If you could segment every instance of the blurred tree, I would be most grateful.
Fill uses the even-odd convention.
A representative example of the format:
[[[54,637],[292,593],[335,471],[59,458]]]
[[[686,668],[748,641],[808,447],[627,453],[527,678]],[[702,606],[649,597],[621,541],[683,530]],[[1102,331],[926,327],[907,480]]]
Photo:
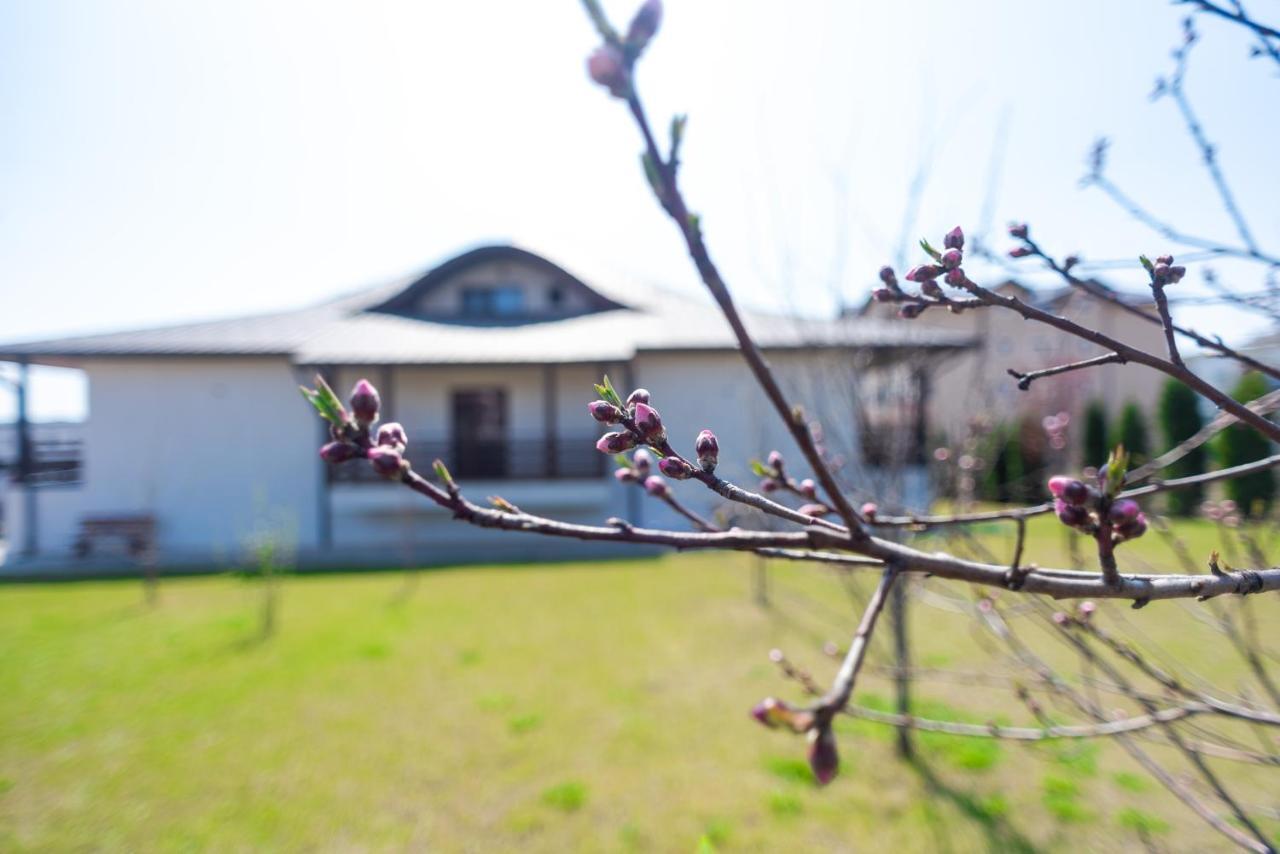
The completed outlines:
[[[1106,461],[1109,451],[1107,421],[1105,407],[1101,401],[1095,399],[1087,406],[1084,417],[1082,448],[1084,466],[1100,466]]]
[[[1222,431],[1214,443],[1215,454],[1221,466],[1230,467],[1264,458],[1271,453],[1271,446],[1268,440],[1254,429],[1236,423]],[[1275,496],[1276,486],[1273,469],[1264,470],[1225,482],[1225,494],[1239,505],[1241,512],[1254,516],[1263,515],[1270,507]],[[1241,377],[1232,394],[1236,400],[1244,402],[1255,399],[1268,391],[1266,380],[1259,372],[1248,372]]]
[[[1198,406],[1198,397],[1188,386],[1170,378],[1165,382],[1158,404],[1158,414],[1165,450],[1171,449],[1200,430],[1205,425]],[[1204,490],[1202,486],[1196,485],[1167,493],[1167,511],[1173,515],[1188,516],[1193,514],[1203,498]],[[1192,449],[1183,457],[1165,470],[1169,478],[1184,477],[1199,474],[1206,470],[1207,457],[1206,448],[1202,445]]]
[[[1131,465],[1140,465],[1149,459],[1151,444],[1149,440],[1146,420],[1139,405],[1131,400],[1122,409],[1110,446],[1123,445],[1130,455]]]

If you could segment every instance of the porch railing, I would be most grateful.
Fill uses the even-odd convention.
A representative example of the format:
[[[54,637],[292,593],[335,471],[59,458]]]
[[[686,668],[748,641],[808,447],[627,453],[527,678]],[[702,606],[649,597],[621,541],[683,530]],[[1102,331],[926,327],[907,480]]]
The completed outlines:
[[[479,481],[493,480],[582,479],[602,478],[611,467],[609,458],[595,449],[596,436],[571,439],[466,440],[411,442],[407,456],[418,471],[430,476],[432,461],[438,458],[444,461],[453,476],[460,480]],[[331,477],[335,482],[370,482],[381,480],[367,465],[349,463],[330,467]]]

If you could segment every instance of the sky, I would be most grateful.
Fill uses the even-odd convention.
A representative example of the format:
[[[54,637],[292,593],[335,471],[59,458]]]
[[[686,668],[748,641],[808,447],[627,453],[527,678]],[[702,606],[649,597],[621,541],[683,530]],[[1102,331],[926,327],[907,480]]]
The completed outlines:
[[[586,79],[583,62],[597,39],[576,0],[493,0],[489,2],[170,2],[166,0],[0,0],[0,342],[116,330],[288,308],[411,274],[478,242],[515,241],[573,267],[613,270],[637,286],[701,292],[674,228],[653,202],[638,165],[639,140],[624,107]],[[1112,139],[1109,175],[1135,196],[1188,230],[1233,241],[1233,233],[1171,101],[1147,99],[1156,76],[1169,70],[1183,11],[1162,0],[907,2],[667,0],[664,27],[638,70],[639,88],[659,126],[676,111],[689,114],[682,182],[730,286],[747,306],[823,315],[865,296],[883,262],[917,263],[902,238],[988,227],[993,245],[1008,248],[1002,224],[1024,219],[1050,251],[1106,261],[1177,250],[1094,190],[1080,187],[1086,151],[1099,135]],[[1249,60],[1246,33],[1205,18],[1186,85],[1259,240],[1280,252],[1280,209],[1272,151],[1280,132],[1276,67]],[[31,402],[37,419],[84,416],[84,388],[76,373],[39,371]],[[1239,342],[1264,327],[1260,317],[1198,306],[1181,309],[1181,317]],[[1219,274],[1248,290],[1262,283],[1257,267],[1220,263]],[[624,24],[634,3],[604,1],[615,20]],[[1118,285],[1141,286],[1135,269],[1111,275]],[[0,385],[0,421],[12,417],[12,400]],[[1181,293],[1203,288],[1194,267]]]

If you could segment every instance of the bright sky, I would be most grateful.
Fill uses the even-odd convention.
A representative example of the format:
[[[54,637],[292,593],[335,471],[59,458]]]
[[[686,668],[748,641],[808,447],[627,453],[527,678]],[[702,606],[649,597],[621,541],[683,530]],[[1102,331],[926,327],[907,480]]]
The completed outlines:
[[[651,199],[637,163],[639,142],[623,107],[587,81],[582,65],[595,36],[575,0],[468,2],[227,2],[0,0],[0,268],[4,296],[0,341],[104,331],[289,307],[411,273],[478,241],[514,239],[572,266],[577,258],[668,289],[697,289],[673,228]],[[640,71],[641,87],[659,124],[674,111],[690,113],[683,181],[731,286],[747,304],[824,313],[867,292],[877,267],[897,255],[912,178],[923,165],[930,173],[910,234],[938,236],[957,222],[976,230],[995,161],[1000,171],[992,222],[1026,219],[1047,248],[1101,260],[1159,253],[1171,247],[1078,183],[1088,145],[1100,134],[1113,138],[1110,174],[1131,192],[1188,228],[1231,239],[1231,230],[1171,102],[1146,100],[1179,35],[1181,11],[1165,1],[1043,3],[991,0],[883,3],[668,0],[666,23]],[[1275,68],[1247,60],[1248,38],[1234,27],[1204,19],[1188,86],[1258,236],[1280,251],[1274,148],[1280,129]],[[78,383],[45,372],[33,395],[37,418],[77,416],[84,403]],[[1238,340],[1259,329],[1259,319],[1195,309],[1195,324]],[[1257,268],[1218,266],[1249,290],[1262,282]],[[634,3],[605,2],[622,24]],[[0,388],[0,420],[13,415]]]

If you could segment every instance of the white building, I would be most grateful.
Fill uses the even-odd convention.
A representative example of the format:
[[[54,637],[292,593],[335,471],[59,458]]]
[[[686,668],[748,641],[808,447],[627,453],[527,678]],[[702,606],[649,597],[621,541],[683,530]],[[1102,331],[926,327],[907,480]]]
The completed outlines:
[[[122,561],[104,542],[86,560],[74,556],[85,522],[106,517],[150,520],[159,563],[217,568],[242,561],[247,544],[266,533],[307,563],[372,564],[555,558],[599,553],[606,547],[467,527],[401,486],[371,478],[363,461],[331,470],[317,458],[323,426],[296,389],[319,371],[342,393],[364,375],[382,390],[384,419],[403,422],[410,436],[409,456],[424,473],[441,456],[473,501],[497,494],[527,510],[575,521],[597,522],[616,515],[640,524],[685,525],[638,489],[614,482],[612,461],[593,449],[601,428],[586,414],[594,383],[607,372],[619,389],[647,386],[676,446],[688,451],[696,432],[708,426],[719,434],[723,476],[750,484],[749,460],[777,447],[798,462],[800,456],[744,366],[726,322],[710,304],[594,280],[589,284],[546,258],[512,246],[487,246],[460,254],[418,278],[291,312],[106,335],[0,345],[0,361],[80,368],[88,377],[89,407],[77,477],[9,485],[9,572],[80,572]],[[881,448],[887,435],[914,443],[925,431],[915,397],[929,360],[968,345],[963,336],[918,325],[851,319],[825,323],[753,314],[747,320],[792,395],[824,426],[829,453],[848,458],[842,474],[856,489],[878,474],[861,463],[869,423]],[[714,512],[720,499],[693,483],[679,485],[681,497],[703,512]],[[918,472],[906,497],[922,498]],[[875,399],[868,408],[857,403],[872,387]]]

